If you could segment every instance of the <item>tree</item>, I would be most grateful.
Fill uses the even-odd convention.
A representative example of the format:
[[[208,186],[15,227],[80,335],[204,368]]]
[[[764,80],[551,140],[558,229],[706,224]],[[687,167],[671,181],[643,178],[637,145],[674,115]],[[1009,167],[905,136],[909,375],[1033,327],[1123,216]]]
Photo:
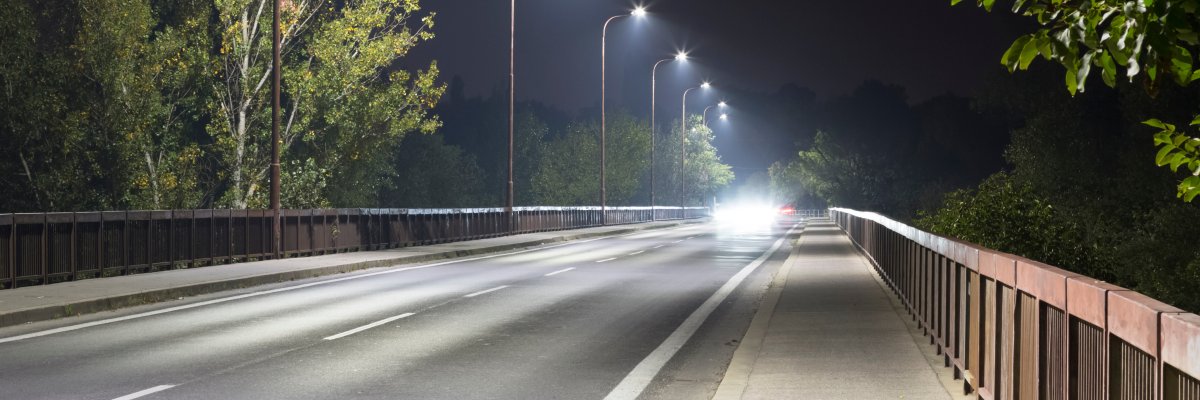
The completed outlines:
[[[599,121],[589,121],[570,125],[565,136],[552,140],[547,144],[532,182],[534,197],[541,205],[596,205],[600,204],[599,169]],[[624,112],[619,112],[609,117],[607,132],[607,203],[612,206],[630,205],[639,188],[650,162],[647,157],[649,146],[649,125]]]
[[[475,158],[458,147],[445,144],[441,134],[427,135],[407,135],[396,151],[394,173],[374,204],[386,207],[421,208],[439,208],[482,207],[484,194],[483,172],[477,164]]]
[[[283,67],[286,94],[281,132],[280,150],[284,158],[312,158],[329,169],[331,186],[327,193],[339,204],[364,202],[382,182],[384,174],[376,173],[385,165],[390,146],[408,132],[432,132],[439,123],[427,114],[445,89],[435,81],[438,73],[435,62],[428,69],[411,73],[392,66],[420,42],[432,39],[433,15],[419,16],[418,0],[358,0],[327,4],[318,0],[299,0],[282,6],[282,45],[286,62]],[[270,6],[268,0],[220,0],[216,2],[220,33],[217,42],[220,52],[215,74],[220,78],[211,107],[216,115],[209,127],[216,142],[229,187],[222,202],[237,208],[267,205],[262,188],[269,170],[270,126],[269,78],[271,74]],[[293,153],[294,144],[304,142],[305,151]]]
[[[1162,79],[1187,87],[1200,78],[1200,69],[1196,68],[1196,55],[1200,55],[1200,0],[1162,1],[1095,0],[1075,2],[1056,0],[1016,0],[1012,12],[1035,18],[1041,26],[1037,31],[1018,38],[1001,58],[1001,62],[1011,71],[1027,69],[1033,60],[1039,57],[1057,62],[1066,68],[1066,88],[1072,95],[1085,89],[1087,80],[1096,68],[1105,84],[1115,88],[1120,71],[1131,81],[1137,77],[1142,77],[1146,90],[1152,94],[1158,93]],[[1181,131],[1175,125],[1151,118],[1144,123],[1158,130],[1154,137],[1155,145],[1160,148],[1155,163],[1176,172],[1183,166],[1189,174],[1177,186],[1177,196],[1189,202],[1200,194],[1200,139]],[[977,0],[977,5],[991,11],[995,0]],[[1191,127],[1200,126],[1200,114],[1192,119]],[[952,6],[963,0],[951,0]]]

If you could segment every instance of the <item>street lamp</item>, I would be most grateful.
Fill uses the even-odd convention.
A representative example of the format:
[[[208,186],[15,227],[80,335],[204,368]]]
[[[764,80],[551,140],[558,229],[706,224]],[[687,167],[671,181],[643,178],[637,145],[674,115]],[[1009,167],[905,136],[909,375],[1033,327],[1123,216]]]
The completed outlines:
[[[686,207],[686,150],[687,122],[687,97],[690,92],[697,89],[710,89],[712,85],[708,82],[703,82],[700,86],[687,89],[683,92],[681,127],[681,147],[680,156],[681,160],[680,165],[680,200],[683,207]]]
[[[720,109],[724,109],[728,104],[724,101],[720,101],[718,104],[706,107],[703,113],[703,122],[705,127],[708,127],[708,121],[707,119],[708,111],[715,107]],[[721,116],[722,119],[725,119],[725,115],[724,112]]]
[[[643,6],[638,6],[628,14],[619,15],[611,17],[604,23],[602,31],[602,43],[601,47],[602,57],[602,75],[601,79],[602,87],[601,112],[601,139],[600,170],[601,225],[606,225],[606,125],[606,52],[607,30],[610,23],[615,20],[624,17],[631,16],[640,18],[646,16],[646,10]]]
[[[651,123],[650,170],[650,177],[651,181],[650,190],[650,200],[652,220],[655,220],[655,187],[656,183],[655,170],[656,110],[656,88],[657,90],[656,79],[657,69],[663,62],[676,61],[682,63],[686,62],[688,58],[687,52],[681,50],[675,57],[661,60],[655,63],[652,69],[652,90],[651,113]]]
[[[281,4],[282,0],[273,0],[273,42],[272,79],[272,127],[270,179],[270,207],[272,211],[272,248],[273,258],[280,259],[282,254],[281,225],[281,193],[280,140],[281,74],[281,44],[282,36],[280,19]]]

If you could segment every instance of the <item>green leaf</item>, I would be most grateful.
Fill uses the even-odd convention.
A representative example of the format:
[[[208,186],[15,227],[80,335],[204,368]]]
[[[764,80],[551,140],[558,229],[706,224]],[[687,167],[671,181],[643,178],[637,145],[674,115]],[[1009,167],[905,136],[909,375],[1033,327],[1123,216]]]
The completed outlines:
[[[1015,71],[1022,51],[1030,41],[1032,36],[1023,36],[1017,39],[1004,54],[1001,59],[1001,63],[1008,68],[1010,72]]]
[[[1115,76],[1116,78],[1117,68],[1114,60],[1110,53],[1106,52],[1102,52],[1099,60],[1102,71],[1102,76],[1104,83],[1110,87],[1115,87],[1116,83]]]
[[[1191,81],[1193,73],[1193,61],[1192,56],[1188,50],[1177,45],[1171,55],[1171,66],[1176,82],[1181,85],[1185,85]]]
[[[1168,145],[1164,145],[1156,155],[1156,165],[1161,167],[1166,165],[1169,161],[1168,157],[1169,157],[1176,148],[1173,146]]]
[[[1039,52],[1036,40],[1028,40],[1025,44],[1020,53],[1019,66],[1020,70],[1027,70],[1030,63],[1035,59]]]
[[[962,0],[951,0],[950,4],[952,5],[950,6],[954,6],[960,3],[961,3]]]
[[[1170,167],[1173,172],[1178,172],[1179,167],[1186,163],[1190,162],[1185,155],[1181,153],[1177,153],[1171,158],[1170,163]]]
[[[1078,85],[1078,81],[1077,70],[1071,66],[1066,69],[1066,85],[1068,90],[1072,96],[1077,95]]]
[[[1166,130],[1166,126],[1161,120],[1157,119],[1150,119],[1142,122],[1145,125],[1156,128]],[[1200,120],[1200,116],[1197,116],[1197,119],[1193,121],[1193,124]]]
[[[986,11],[991,12],[993,7],[994,3],[995,0],[981,0],[981,4]]]

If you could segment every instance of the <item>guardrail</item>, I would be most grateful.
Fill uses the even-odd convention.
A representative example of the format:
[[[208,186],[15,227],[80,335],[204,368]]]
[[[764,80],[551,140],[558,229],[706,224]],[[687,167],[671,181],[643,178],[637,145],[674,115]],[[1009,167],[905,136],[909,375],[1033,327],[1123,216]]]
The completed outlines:
[[[0,214],[0,289],[159,270],[194,267],[272,258],[272,213],[267,210],[174,210],[14,214]],[[524,207],[513,209],[510,231],[508,214],[501,208],[467,209],[343,209],[281,210],[281,254],[285,257],[307,256],[350,251],[373,250],[537,232],[600,226],[604,217],[610,225],[666,220],[701,218],[708,215],[708,208],[652,207],[609,207],[606,218],[599,207]]]
[[[1200,400],[1200,318],[1141,294],[1045,264],[922,231],[876,214],[844,209],[830,209],[834,219],[871,261],[889,286],[899,295],[912,315],[958,377],[965,379],[967,392],[974,390],[983,399],[1129,399]]]

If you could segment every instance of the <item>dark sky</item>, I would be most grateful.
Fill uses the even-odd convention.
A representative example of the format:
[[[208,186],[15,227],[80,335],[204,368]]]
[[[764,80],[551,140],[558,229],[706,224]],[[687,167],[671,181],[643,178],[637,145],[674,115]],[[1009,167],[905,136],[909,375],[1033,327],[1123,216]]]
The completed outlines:
[[[988,14],[968,2],[952,8],[947,0],[654,0],[647,4],[652,18],[617,20],[609,29],[609,105],[639,109],[649,104],[649,71],[653,62],[683,47],[691,50],[696,61],[682,71],[660,70],[660,95],[682,91],[684,84],[707,78],[720,85],[770,92],[789,82],[810,88],[823,98],[845,94],[865,79],[872,78],[907,87],[913,102],[946,92],[970,95],[986,76],[1002,68],[998,58],[1020,31],[1013,28],[1016,18],[1004,9]],[[517,0],[517,98],[538,100],[571,112],[599,104],[600,29],[606,17],[626,12],[634,4],[623,0]],[[465,79],[468,94],[487,94],[494,88],[502,88],[507,70],[509,0],[426,0],[421,3],[426,10],[437,12],[435,39],[421,46],[411,59],[417,61],[438,60],[446,81],[457,74]]]
[[[906,87],[912,104],[948,92],[971,97],[987,78],[1003,71],[999,58],[1018,34],[1033,28],[1000,6],[989,15],[969,0],[954,8],[945,0],[648,0],[649,19],[619,19],[609,28],[608,91],[610,108],[626,108],[644,117],[649,115],[650,69],[655,61],[671,56],[678,49],[688,49],[694,59],[685,66],[669,64],[659,70],[659,123],[665,125],[679,113],[681,91],[706,79],[721,87],[772,94],[788,83],[812,89],[820,100],[847,94],[868,78]],[[627,13],[635,4],[624,0],[517,0],[517,99],[539,101],[573,114],[600,102],[600,40],[602,23],[610,16]],[[458,75],[464,79],[468,97],[504,89],[508,67],[509,0],[423,0],[422,7],[437,14],[434,40],[421,45],[409,60],[422,63],[437,59],[446,82]],[[725,162],[734,165],[739,181],[794,152],[781,146],[795,132],[782,132],[747,123],[737,124],[737,118],[751,118],[744,112],[715,127],[717,147]],[[720,91],[704,96],[695,96],[689,106],[697,110],[720,99]]]

